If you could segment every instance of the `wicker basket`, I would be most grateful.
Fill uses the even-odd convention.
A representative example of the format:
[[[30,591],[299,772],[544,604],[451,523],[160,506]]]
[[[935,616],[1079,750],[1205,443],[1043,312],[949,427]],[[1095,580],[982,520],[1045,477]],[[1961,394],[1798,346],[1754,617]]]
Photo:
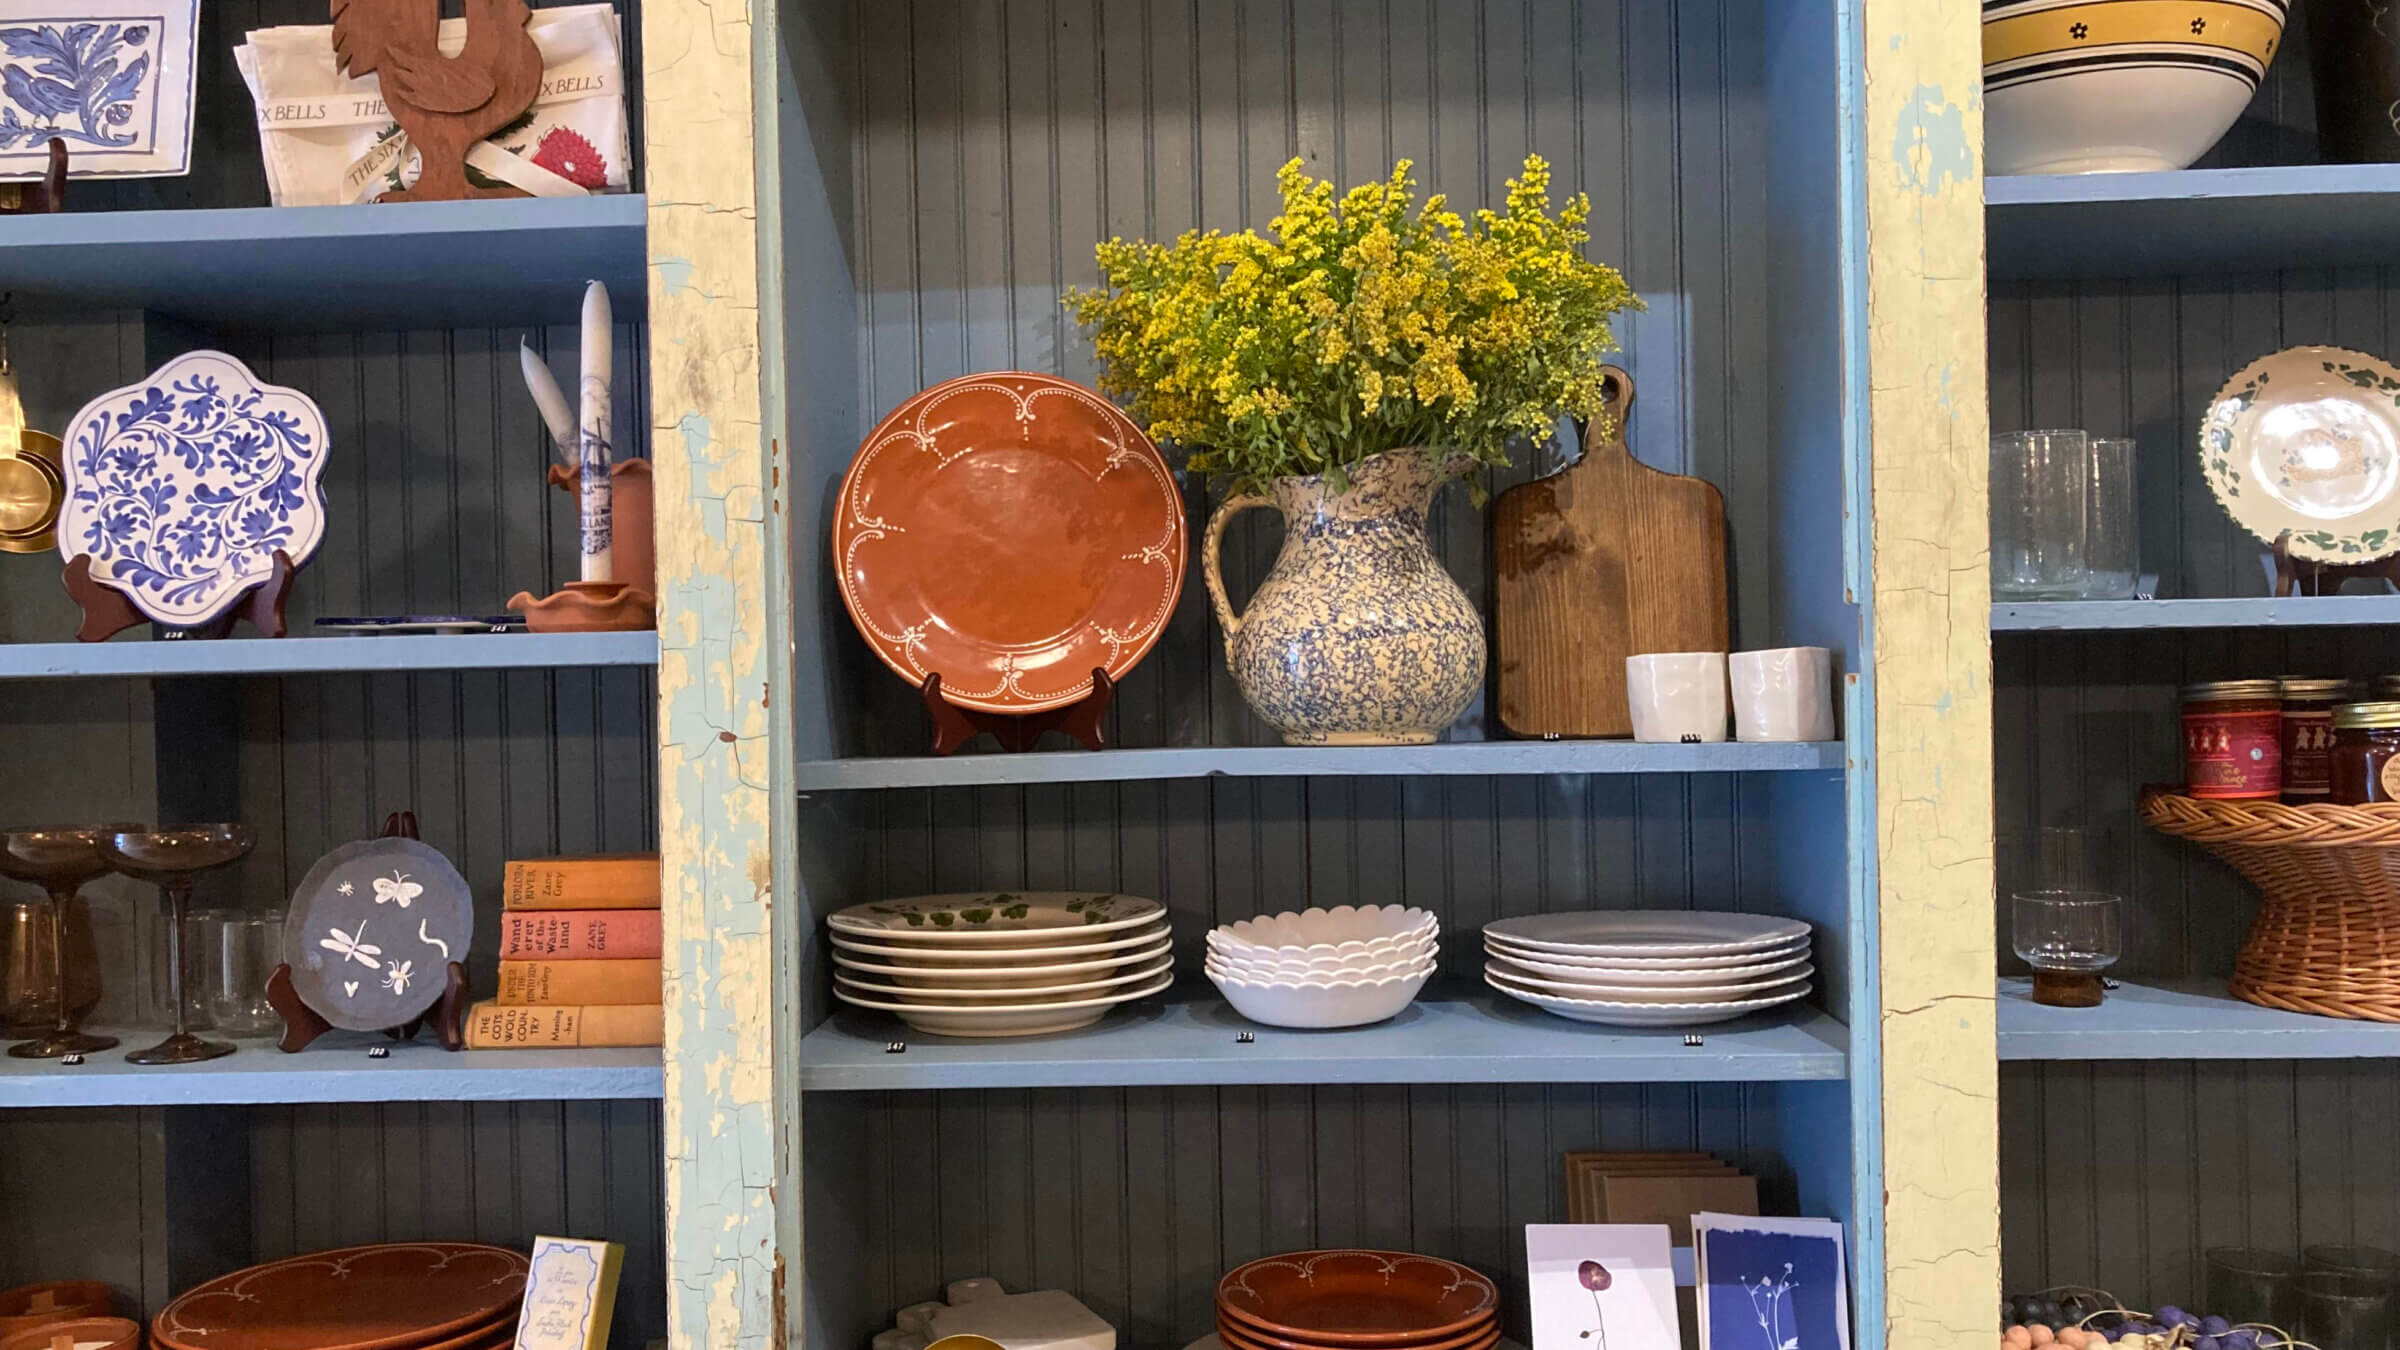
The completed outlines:
[[[2400,1022],[2400,804],[2291,806],[2273,802],[2202,800],[2156,785],[2142,790],[2137,806],[2139,819],[2161,832],[2201,844],[2231,865],[2262,892],[2262,903],[2236,962],[2229,990],[2237,998],[2273,1008],[2345,1018]]]

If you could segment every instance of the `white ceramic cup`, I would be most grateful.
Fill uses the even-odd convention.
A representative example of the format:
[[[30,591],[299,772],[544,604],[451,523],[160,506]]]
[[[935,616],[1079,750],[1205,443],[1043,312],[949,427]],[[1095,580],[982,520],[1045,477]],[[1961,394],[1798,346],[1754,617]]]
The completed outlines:
[[[1626,658],[1627,689],[1635,741],[1677,743],[1689,738],[1712,743],[1727,740],[1727,671],[1725,654],[1716,652],[1638,654]]]
[[[1830,650],[1815,646],[1732,653],[1729,659],[1736,738],[1745,742],[1806,742],[1834,740],[1836,735],[1832,704],[1832,662]]]

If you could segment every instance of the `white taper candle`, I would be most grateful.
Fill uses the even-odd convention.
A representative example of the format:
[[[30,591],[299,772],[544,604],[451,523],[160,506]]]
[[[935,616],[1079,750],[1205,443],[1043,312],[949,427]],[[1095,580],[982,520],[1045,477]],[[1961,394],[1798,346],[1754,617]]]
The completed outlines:
[[[581,579],[586,582],[613,582],[613,537],[609,434],[611,419],[610,391],[613,359],[613,319],[608,294],[600,281],[588,282],[582,311],[579,452],[581,522]]]
[[[520,358],[524,381],[559,453],[575,464],[580,458],[578,419],[544,361],[526,342],[521,341]]]

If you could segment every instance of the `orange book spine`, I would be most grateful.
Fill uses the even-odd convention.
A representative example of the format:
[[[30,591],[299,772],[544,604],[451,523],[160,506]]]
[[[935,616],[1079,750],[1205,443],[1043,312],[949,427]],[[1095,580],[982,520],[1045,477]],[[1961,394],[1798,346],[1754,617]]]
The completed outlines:
[[[466,1030],[467,1049],[589,1048],[663,1045],[663,1007],[657,1005],[524,1007],[482,1002],[471,1009]]]
[[[497,1002],[503,1005],[541,1005],[554,1006],[656,1004],[663,1002],[662,963],[656,959],[626,960],[501,960]]]
[[[661,912],[653,910],[518,910],[502,916],[499,955],[502,960],[537,959],[554,960],[659,958],[663,952]]]
[[[655,853],[512,860],[504,866],[503,907],[514,910],[655,909],[661,905],[660,857]]]

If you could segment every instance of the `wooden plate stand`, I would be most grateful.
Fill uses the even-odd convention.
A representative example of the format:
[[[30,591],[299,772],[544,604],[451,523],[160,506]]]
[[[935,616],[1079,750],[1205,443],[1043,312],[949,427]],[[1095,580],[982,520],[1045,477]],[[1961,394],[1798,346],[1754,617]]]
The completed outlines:
[[[933,725],[932,754],[950,756],[980,733],[990,732],[1006,752],[1022,752],[1032,749],[1046,731],[1061,730],[1089,751],[1108,748],[1103,719],[1114,697],[1114,684],[1103,668],[1093,668],[1091,690],[1078,701],[1030,714],[1003,714],[961,707],[942,698],[940,673],[928,674],[920,689],[921,701]]]
[[[263,637],[278,638],[286,635],[284,608],[296,566],[283,549],[273,554],[273,566],[266,578],[246,592],[230,609],[204,624],[188,627],[159,624],[137,610],[124,594],[91,578],[91,556],[79,553],[65,565],[64,586],[84,615],[76,636],[83,642],[99,642],[144,621],[154,622],[159,638],[170,640],[228,638],[237,619],[246,618]]]
[[[385,1035],[398,1041],[412,1038],[430,1022],[445,1050],[463,1051],[465,1023],[471,999],[463,964],[452,960],[447,967],[447,983],[442,997],[430,1010],[402,1026],[386,1029]],[[278,963],[266,986],[267,997],[286,1025],[277,1047],[287,1053],[297,1053],[334,1027],[301,1000],[292,984],[289,963]],[[379,837],[420,838],[414,811],[400,811],[388,815]]]
[[[2278,537],[2273,548],[2276,572],[2275,597],[2337,595],[2346,581],[2356,578],[2388,580],[2400,587],[2400,554],[2371,562],[2354,564],[2335,564],[2295,558],[2288,552],[2289,533]]]

